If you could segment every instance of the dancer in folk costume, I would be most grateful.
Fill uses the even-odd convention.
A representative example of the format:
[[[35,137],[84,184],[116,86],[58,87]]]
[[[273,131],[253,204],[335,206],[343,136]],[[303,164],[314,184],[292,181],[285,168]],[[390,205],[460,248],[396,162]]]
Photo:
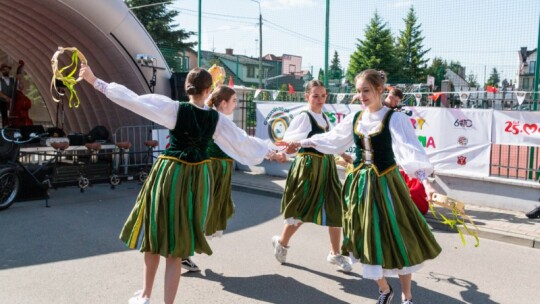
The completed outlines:
[[[258,164],[265,158],[270,158],[276,155],[266,143],[259,139],[250,137],[222,114],[205,107],[204,103],[210,92],[212,77],[206,70],[197,68],[189,72],[186,79],[185,87],[191,101],[187,103],[180,103],[165,96],[156,94],[138,95],[120,84],[108,83],[96,78],[89,66],[82,64],[79,75],[117,104],[170,129],[170,146],[155,162],[139,194],[135,205],[121,232],[120,237],[129,248],[139,248],[144,254],[144,279],[143,290],[137,293],[130,299],[129,303],[149,303],[155,276],[161,256],[166,257],[164,302],[169,304],[174,302],[180,280],[181,266],[181,259],[200,253],[213,254],[205,236],[205,224],[212,200],[214,182],[207,150],[211,138],[228,154],[245,164]]]
[[[214,187],[213,199],[208,214],[206,225],[206,235],[212,237],[220,237],[226,228],[228,219],[232,217],[235,207],[232,198],[231,188],[232,184],[233,158],[229,157],[212,139],[207,149],[210,160],[210,168],[213,174],[216,187]],[[231,115],[237,104],[237,99],[236,92],[231,88],[227,86],[219,86],[213,91],[207,104],[210,108],[214,108],[219,112],[225,115]],[[182,267],[189,271],[200,271],[199,267],[189,258],[182,259]]]
[[[333,154],[325,154],[315,148],[304,148],[299,151],[294,160],[289,171],[281,204],[281,211],[285,219],[285,225],[280,236],[276,235],[272,239],[275,257],[282,264],[286,262],[287,251],[289,242],[294,233],[298,230],[301,224],[305,222],[324,226],[328,226],[331,244],[331,250],[326,260],[345,272],[350,272],[352,268],[349,258],[340,255],[340,245],[342,221],[342,201],[340,196],[341,186]],[[292,121],[284,136],[284,141],[297,141],[308,138],[314,135],[327,132],[331,128],[328,119],[322,110],[327,98],[327,90],[319,80],[311,80],[306,87],[305,98],[308,103],[307,110],[295,117]],[[342,157],[351,160],[349,156],[343,153]]]
[[[407,186],[399,172],[396,162],[409,174],[421,180],[429,196],[433,195],[434,191],[426,176],[432,173],[433,169],[425,152],[418,140],[407,116],[383,106],[381,98],[384,89],[385,77],[384,73],[373,70],[366,70],[355,77],[355,84],[365,109],[347,117],[329,133],[319,134],[305,140],[285,143],[288,151],[300,148],[314,148],[324,153],[341,153],[354,142],[357,148],[353,171],[348,174],[343,187],[344,214],[342,254],[349,254],[363,264],[363,277],[376,280],[379,290],[378,304],[391,303],[394,292],[384,277],[392,275],[399,275],[402,289],[402,303],[412,304],[411,280],[413,272],[419,269],[424,261],[435,258],[441,251],[425,220],[412,201]]]

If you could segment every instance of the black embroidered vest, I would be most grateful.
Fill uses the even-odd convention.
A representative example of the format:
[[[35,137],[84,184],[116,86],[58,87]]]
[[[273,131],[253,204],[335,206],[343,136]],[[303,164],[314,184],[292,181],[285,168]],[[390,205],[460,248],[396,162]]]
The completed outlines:
[[[211,139],[215,131],[219,117],[218,111],[212,110],[207,110],[201,109],[190,103],[180,103],[176,124],[174,129],[170,130],[169,147],[164,151],[164,155],[175,157],[187,162],[194,163],[210,159],[207,150]]]
[[[324,113],[322,113],[322,115],[325,120],[327,124],[326,128],[324,128],[318,124],[316,120],[309,112],[305,111],[305,112],[308,116],[310,120],[312,131],[308,134],[308,138],[309,138],[316,134],[326,133],[329,129],[329,122]],[[300,153],[305,153],[307,152],[322,155],[324,154],[320,152],[313,148],[302,148],[297,152]]]
[[[376,133],[368,135],[371,147],[371,161],[378,175],[382,175],[389,169],[396,165],[395,158],[392,148],[392,139],[389,126],[390,119],[394,112],[393,110],[389,110],[385,115],[380,126],[380,130]],[[355,169],[356,169],[365,163],[365,156],[364,135],[358,132],[357,131],[357,127],[360,122],[363,111],[359,111],[355,115],[353,127],[353,135],[356,148],[356,158],[353,164]]]

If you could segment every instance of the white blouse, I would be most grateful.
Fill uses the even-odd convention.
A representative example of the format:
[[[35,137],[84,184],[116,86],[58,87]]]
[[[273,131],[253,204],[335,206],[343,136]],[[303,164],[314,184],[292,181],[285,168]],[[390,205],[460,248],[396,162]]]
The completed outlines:
[[[303,112],[295,117],[294,117],[286,131],[284,135],[283,140],[288,141],[299,141],[308,138],[309,133],[312,131],[312,127],[308,113]],[[306,109],[314,118],[319,126],[325,130],[328,126],[328,121],[323,117],[323,113],[316,113],[307,109]]]
[[[371,161],[371,147],[367,136],[374,133],[378,132],[382,125],[382,121],[386,113],[392,110],[384,106],[382,109],[374,113],[370,113],[367,109],[363,114],[359,123],[353,127],[355,114],[351,113],[341,122],[329,132],[315,135],[310,138],[299,141],[303,147],[313,147],[322,153],[331,154],[340,154],[353,144],[354,140],[353,133],[353,129],[364,135],[364,141],[366,162]],[[418,139],[408,117],[404,113],[397,112],[392,115],[389,125],[392,141],[392,148],[395,158],[396,163],[401,166],[408,175],[415,176],[421,180],[433,172],[433,168],[425,151]]]
[[[169,129],[175,129],[178,110],[180,103],[171,99],[165,95],[154,94],[138,95],[124,86],[116,83],[107,83],[98,78],[94,84],[94,88],[106,95],[111,100],[117,104],[133,112]],[[232,158],[246,165],[255,165],[261,163],[264,159],[269,157],[274,153],[271,144],[266,142],[261,139],[248,136],[245,131],[239,128],[229,119],[223,114],[219,112],[219,117],[213,137],[216,144],[228,155]],[[204,110],[211,110],[205,107]]]

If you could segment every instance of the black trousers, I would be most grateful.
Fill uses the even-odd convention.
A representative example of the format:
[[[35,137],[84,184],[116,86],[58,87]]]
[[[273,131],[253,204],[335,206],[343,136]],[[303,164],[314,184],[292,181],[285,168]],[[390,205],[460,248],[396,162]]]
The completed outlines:
[[[6,102],[0,101],[0,112],[2,120],[2,127],[7,127],[8,125],[8,103]]]

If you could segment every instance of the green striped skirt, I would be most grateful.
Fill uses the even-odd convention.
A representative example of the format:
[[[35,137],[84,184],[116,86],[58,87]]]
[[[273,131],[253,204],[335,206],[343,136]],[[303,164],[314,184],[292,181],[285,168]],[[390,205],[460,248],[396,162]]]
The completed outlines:
[[[340,195],[341,189],[341,185],[337,171],[334,155],[320,155],[312,153],[299,153],[295,158],[289,171],[281,204],[281,211],[288,224],[293,224],[296,222],[307,222],[325,226],[338,227],[342,227],[342,201]]]
[[[198,163],[187,163],[173,157],[160,156],[153,166],[137,198],[135,205],[121,231],[120,238],[131,249],[139,248],[143,252],[149,252],[166,256],[170,255],[174,257],[185,258],[192,256],[196,252],[211,255],[212,251],[205,238],[205,225],[213,190],[213,178],[210,168],[210,161],[205,161]]]
[[[235,208],[232,199],[231,189],[232,177],[232,171],[233,163],[232,159],[212,158],[211,161],[210,166],[214,179],[214,187],[213,198],[209,210],[206,225],[206,235],[211,236],[226,229],[228,219],[230,219],[234,213]]]
[[[425,220],[414,204],[410,196],[409,191],[397,167],[392,169],[387,173],[379,177],[371,165],[365,165],[348,174],[342,192],[344,204],[343,235],[342,254],[350,255],[363,264],[364,278],[379,279],[386,275],[405,274],[413,272],[420,267],[424,261],[435,258],[441,252],[441,248],[436,241]]]

